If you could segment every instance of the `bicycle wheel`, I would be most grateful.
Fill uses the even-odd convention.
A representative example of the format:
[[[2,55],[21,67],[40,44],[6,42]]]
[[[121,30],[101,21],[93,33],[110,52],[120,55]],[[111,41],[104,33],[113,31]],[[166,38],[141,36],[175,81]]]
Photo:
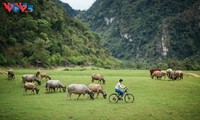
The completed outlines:
[[[109,101],[112,103],[117,103],[118,101],[118,97],[116,93],[112,93],[109,97]]]
[[[135,98],[133,97],[135,96],[129,93],[124,96],[125,102],[129,103],[133,103]]]

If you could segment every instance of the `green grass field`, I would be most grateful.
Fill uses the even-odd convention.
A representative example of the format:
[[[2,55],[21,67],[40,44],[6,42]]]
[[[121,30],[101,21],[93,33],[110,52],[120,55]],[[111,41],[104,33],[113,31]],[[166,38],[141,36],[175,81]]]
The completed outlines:
[[[45,80],[43,79],[40,87],[40,91],[38,95],[32,95],[28,90],[28,95],[24,95],[24,91],[22,87],[21,78],[22,74],[32,74],[36,73],[36,70],[30,69],[14,69],[16,76],[16,80],[8,80],[6,74],[0,74],[0,120],[27,120],[31,119],[38,120],[54,120],[69,119],[78,120],[82,119],[93,120],[132,120],[136,119],[141,120],[200,120],[200,78],[186,75],[185,76],[183,81],[168,81],[168,77],[166,80],[152,80],[149,76],[149,70],[87,70],[81,71],[43,70],[40,72],[47,72],[53,79],[57,79],[67,86],[72,83],[83,83],[89,85],[91,80],[91,74],[96,73],[100,73],[104,75],[106,82],[104,88],[108,95],[114,92],[114,88],[119,79],[124,79],[123,84],[128,87],[130,93],[134,94],[135,98],[134,103],[125,103],[124,101],[120,101],[117,103],[109,103],[108,99],[103,99],[101,94],[98,99],[90,100],[87,94],[84,100],[82,95],[78,101],[77,98],[78,96],[73,94],[71,101],[66,100],[67,92],[61,92],[45,94]],[[191,72],[200,75],[200,72],[186,71],[184,72],[187,73]]]

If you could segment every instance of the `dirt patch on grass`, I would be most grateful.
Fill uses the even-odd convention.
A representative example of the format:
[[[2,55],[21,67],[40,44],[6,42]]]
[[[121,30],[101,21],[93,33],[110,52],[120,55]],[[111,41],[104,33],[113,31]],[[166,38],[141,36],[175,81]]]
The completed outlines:
[[[56,67],[58,68],[54,68],[51,70],[62,71],[66,68],[62,67]]]
[[[0,74],[7,74],[7,72],[2,70],[0,70]]]
[[[199,78],[200,76],[200,75],[199,75],[192,73],[185,73],[190,76],[197,77]]]

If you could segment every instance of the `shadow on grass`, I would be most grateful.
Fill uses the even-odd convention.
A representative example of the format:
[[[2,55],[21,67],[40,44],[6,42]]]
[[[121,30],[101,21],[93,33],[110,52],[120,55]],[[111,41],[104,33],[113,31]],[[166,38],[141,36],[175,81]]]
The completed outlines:
[[[169,81],[167,82],[173,81],[171,82],[176,81],[183,81],[181,80],[176,80],[164,79],[152,79],[150,80],[161,81],[166,81],[164,82]]]

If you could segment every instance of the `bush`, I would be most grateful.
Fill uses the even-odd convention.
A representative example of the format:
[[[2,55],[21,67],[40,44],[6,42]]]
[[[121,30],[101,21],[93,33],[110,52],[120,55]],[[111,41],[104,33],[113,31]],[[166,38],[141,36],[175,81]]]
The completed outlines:
[[[6,65],[7,63],[7,59],[4,55],[0,54],[0,65]]]

